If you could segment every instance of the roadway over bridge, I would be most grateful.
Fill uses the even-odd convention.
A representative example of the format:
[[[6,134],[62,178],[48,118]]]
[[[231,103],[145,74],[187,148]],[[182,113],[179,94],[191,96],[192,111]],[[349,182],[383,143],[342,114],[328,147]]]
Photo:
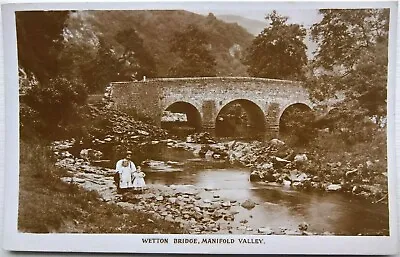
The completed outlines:
[[[250,77],[204,77],[200,78],[165,78],[151,79],[144,81],[116,82],[111,83],[111,88],[110,96],[113,108],[135,115],[148,118],[161,127],[161,119],[163,111],[186,113],[188,121],[199,131],[214,131],[218,125],[218,115],[223,109],[232,104],[240,104],[245,110],[249,117],[250,126],[256,128],[257,132],[263,133],[269,137],[273,137],[277,135],[282,114],[289,108],[313,109],[311,100],[307,91],[300,82]]]

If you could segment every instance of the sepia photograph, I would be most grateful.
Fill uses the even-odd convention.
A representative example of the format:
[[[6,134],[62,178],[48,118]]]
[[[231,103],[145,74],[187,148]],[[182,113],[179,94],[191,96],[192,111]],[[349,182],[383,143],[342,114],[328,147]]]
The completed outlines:
[[[393,183],[393,149],[388,141],[393,115],[394,80],[388,80],[394,72],[389,61],[390,41],[395,39],[397,4],[393,2],[349,6],[263,3],[186,3],[175,4],[153,3],[152,9],[138,3],[122,9],[63,8],[10,8],[4,11],[16,24],[7,30],[14,34],[15,61],[8,67],[16,77],[5,87],[17,101],[13,118],[18,148],[16,170],[5,170],[16,177],[16,235],[31,236],[117,234],[140,236],[138,243],[147,247],[170,246],[166,252],[185,252],[173,247],[204,247],[202,251],[216,245],[222,249],[244,247],[267,247],[270,238],[317,238],[326,244],[330,238],[392,239],[397,236],[394,208],[389,208],[395,199]]]

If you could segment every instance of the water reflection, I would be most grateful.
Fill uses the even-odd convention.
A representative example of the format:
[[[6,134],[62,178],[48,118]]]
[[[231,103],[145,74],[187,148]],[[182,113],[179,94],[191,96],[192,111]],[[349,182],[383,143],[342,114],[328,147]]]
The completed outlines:
[[[151,145],[140,148],[134,152],[134,163],[139,163],[147,159],[181,162],[182,171],[176,172],[156,172],[148,168],[144,167],[146,174],[146,183],[167,185],[178,184],[190,184],[210,190],[224,199],[234,200],[241,202],[250,199],[258,204],[254,209],[248,210],[238,206],[231,207],[241,212],[236,215],[237,220],[247,220],[249,225],[255,227],[263,227],[296,229],[299,223],[306,221],[311,231],[321,233],[326,231],[342,235],[372,234],[370,235],[388,234],[389,227],[387,206],[380,204],[373,204],[366,200],[339,193],[304,192],[278,186],[273,186],[262,183],[254,183],[249,181],[249,169],[232,166],[228,163],[219,161],[209,161],[196,157],[191,153],[185,150],[169,148],[161,145]],[[118,158],[113,149],[111,151],[105,151],[105,157],[112,159],[111,168]]]
[[[319,192],[303,192],[277,186],[270,186],[263,183],[254,183],[249,181],[249,170],[245,168],[229,167],[227,163],[204,161],[185,161],[186,156],[174,149],[168,149],[162,154],[176,161],[185,162],[184,171],[169,173],[148,173],[148,182],[159,184],[192,184],[202,188],[214,189],[221,198],[234,199],[240,202],[249,199],[259,204],[253,209],[249,211],[239,206],[240,213],[236,215],[239,220],[247,220],[249,224],[255,227],[265,226],[278,228],[283,227],[290,229],[296,229],[299,223],[306,221],[310,226],[310,230],[318,233],[329,232],[344,235],[371,234],[388,233],[388,211],[385,205],[373,204],[365,200],[342,194]]]

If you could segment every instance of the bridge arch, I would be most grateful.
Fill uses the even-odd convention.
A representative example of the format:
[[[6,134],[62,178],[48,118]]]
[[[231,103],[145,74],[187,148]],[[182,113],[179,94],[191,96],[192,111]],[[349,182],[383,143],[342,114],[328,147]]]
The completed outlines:
[[[266,129],[265,115],[260,106],[254,102],[250,100],[246,99],[235,99],[225,104],[219,111],[216,116],[215,125],[215,132],[216,136],[226,137],[239,136],[245,136],[243,137],[263,135]]]
[[[201,114],[197,107],[192,104],[188,102],[182,101],[177,101],[170,104],[163,110],[163,116],[161,120],[161,127],[168,129],[172,129],[178,126],[182,127],[190,128],[196,132],[200,131],[202,127],[202,119]],[[178,114],[185,114],[183,116]]]
[[[301,118],[305,118],[304,115],[311,114],[309,115],[314,115],[313,110],[314,109],[307,104],[307,103],[298,102],[296,103],[291,103],[282,108],[278,116],[279,127],[279,131],[282,132],[286,132],[290,129],[289,127],[293,120],[301,115]]]

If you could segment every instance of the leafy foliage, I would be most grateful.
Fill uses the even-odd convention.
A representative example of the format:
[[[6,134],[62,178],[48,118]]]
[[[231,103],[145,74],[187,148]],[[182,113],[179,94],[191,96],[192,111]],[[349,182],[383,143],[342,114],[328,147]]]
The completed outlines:
[[[307,62],[306,51],[307,48],[303,41],[306,35],[306,31],[302,26],[295,24],[287,24],[287,17],[283,17],[279,15],[274,11],[265,17],[268,22],[269,20],[269,25],[254,39],[252,44],[249,49],[245,62],[248,66],[248,71],[250,75],[258,77],[263,77],[279,79],[301,79],[304,73],[303,68]]]
[[[294,105],[287,108],[282,115],[280,119],[280,133],[286,140],[291,141],[292,144],[302,146],[306,146],[316,138],[315,114],[306,106],[298,106]]]
[[[48,80],[48,79],[57,75],[59,71],[58,52],[62,49],[63,29],[69,14],[69,11],[53,11],[49,12],[35,11],[26,11],[22,12],[16,12],[17,41],[19,65],[24,68],[26,72],[33,73],[40,82]]]
[[[63,77],[73,80],[78,80],[85,84],[89,92],[94,92],[99,86],[98,84],[101,80],[104,67],[98,64],[103,57],[100,52],[100,48],[104,45],[100,38],[93,32],[93,27],[82,20],[70,18],[69,18],[66,23],[63,34],[64,34],[63,47],[59,53],[58,57],[60,66],[60,71],[63,75]],[[75,13],[72,16],[73,18],[79,14]],[[111,71],[110,74],[112,76]]]
[[[239,75],[246,75],[246,70],[240,60],[242,53],[252,38],[244,29],[234,24],[227,24],[218,20],[211,14],[207,17],[184,11],[80,11],[72,13],[67,21],[64,30],[64,37],[63,48],[59,56],[61,68],[68,78],[79,79],[86,85],[90,93],[102,92],[107,84],[112,81],[121,80],[142,79],[143,76],[152,77],[162,77],[171,75],[171,70],[184,70],[187,76],[205,75],[207,76],[212,74],[224,76]],[[208,41],[202,51],[200,46],[192,51],[200,50],[200,57],[194,55],[183,58],[178,53],[171,50],[176,34],[183,33],[191,24],[200,30],[203,38]],[[200,71],[196,69],[192,70],[189,67],[207,64],[203,57],[211,61],[210,69]],[[190,45],[192,41],[190,41],[184,44]]]
[[[97,46],[97,52],[93,60],[89,63],[87,65],[81,66],[81,76],[84,82],[87,86],[89,93],[99,92],[103,92],[106,85],[113,81],[119,80],[119,75],[122,69],[120,64],[114,51],[112,47],[108,45],[102,37],[99,37],[99,42]]]
[[[63,131],[65,123],[71,121],[73,117],[77,116],[76,108],[84,104],[87,96],[85,84],[73,79],[73,74],[68,77],[63,75],[65,71],[59,54],[63,49],[64,28],[67,19],[70,13],[66,11],[36,12],[18,12],[16,16],[17,20],[17,29],[18,51],[20,70],[20,88],[22,93],[21,100],[20,116],[21,132],[23,136],[32,133],[37,133],[42,136],[50,137],[57,133]]]
[[[185,31],[176,33],[171,44],[171,51],[178,54],[180,61],[171,68],[170,71],[171,76],[176,77],[205,76],[216,76],[216,62],[214,57],[213,57],[209,48],[209,41],[205,32],[198,29],[196,26],[190,25]]]
[[[122,31],[134,30],[139,37],[143,40],[143,45],[149,54],[146,58],[153,59],[157,69],[154,76],[161,77],[165,77],[170,75],[170,68],[182,59],[177,53],[171,51],[172,43],[176,33],[180,33],[184,31],[192,24],[207,35],[208,45],[210,53],[215,59],[216,63],[215,68],[218,76],[243,76],[247,75],[245,67],[240,60],[240,54],[232,55],[229,50],[235,45],[239,46],[237,52],[243,53],[252,40],[253,36],[244,29],[236,24],[229,24],[217,19],[212,14],[207,17],[186,11],[177,10],[165,11],[81,11],[70,17],[70,20],[82,20],[94,32],[97,37],[102,36],[105,42],[114,49],[116,55],[120,57],[125,52],[125,48],[118,39],[117,34]],[[79,44],[85,44],[85,40],[84,36]],[[67,24],[71,24],[75,22],[71,21]],[[66,29],[71,29],[69,25]]]
[[[119,59],[121,69],[119,78],[123,80],[130,79],[134,78],[139,80],[143,78],[143,76],[154,77],[156,73],[156,69],[154,59],[144,46],[143,41],[134,29],[129,29],[118,32],[116,35],[116,41],[125,49],[122,55]]]
[[[389,9],[360,9],[356,10],[348,9],[322,9],[318,12],[323,15],[322,21],[312,26],[311,33],[313,40],[318,43],[319,51],[317,51],[316,59],[318,66],[331,70],[337,66],[341,66],[346,70],[351,70],[369,48],[379,43],[387,40],[389,25]]]
[[[352,143],[356,141],[369,140],[374,132],[370,130],[371,124],[377,129],[385,124],[381,122],[372,123],[372,120],[382,121],[386,115],[387,75],[388,53],[389,9],[330,10],[319,10],[323,17],[322,21],[312,26],[312,35],[319,47],[313,65],[315,77],[309,80],[307,84],[310,88],[313,95],[320,99],[326,99],[338,92],[343,92],[347,98],[338,106],[338,111],[335,116],[338,131],[345,137],[347,142]],[[367,127],[370,132],[365,132]]]
[[[39,85],[28,90],[26,94],[22,98],[23,103],[26,104],[26,109],[21,118],[22,124],[29,128],[36,129],[39,134],[47,136],[62,132],[63,124],[70,122],[77,117],[77,108],[85,103],[87,95],[85,87],[75,81],[68,80],[62,77],[57,77]],[[36,124],[31,124],[32,122]]]

